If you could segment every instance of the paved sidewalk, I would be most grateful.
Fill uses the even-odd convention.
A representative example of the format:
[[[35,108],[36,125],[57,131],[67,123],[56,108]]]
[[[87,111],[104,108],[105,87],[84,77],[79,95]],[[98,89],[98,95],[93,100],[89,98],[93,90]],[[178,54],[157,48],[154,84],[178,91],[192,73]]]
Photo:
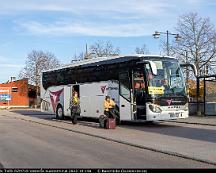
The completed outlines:
[[[186,125],[178,124],[174,125],[170,122],[165,122],[160,125],[156,126],[149,127],[143,126],[120,126],[113,130],[107,130],[99,128],[97,123],[80,122],[76,125],[72,125],[70,121],[61,122],[54,120],[49,120],[26,116],[19,114],[7,111],[0,111],[0,117],[5,116],[17,119],[48,126],[61,129],[66,130],[73,132],[87,135],[125,144],[141,148],[173,155],[181,156],[187,158],[204,161],[208,163],[212,163],[216,166],[216,127],[212,126],[210,127],[195,125]],[[193,134],[188,136],[189,132]],[[176,132],[172,133],[174,129]]]
[[[216,116],[201,116],[203,117],[199,116],[189,116],[189,118],[184,119],[172,120],[169,122],[177,122],[182,123],[193,124],[208,125],[212,126],[216,126]]]

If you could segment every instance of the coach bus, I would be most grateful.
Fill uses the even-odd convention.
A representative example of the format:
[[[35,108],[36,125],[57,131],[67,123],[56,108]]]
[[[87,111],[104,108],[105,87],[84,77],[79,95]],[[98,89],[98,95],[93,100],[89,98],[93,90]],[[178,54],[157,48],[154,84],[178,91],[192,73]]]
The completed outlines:
[[[167,56],[139,55],[128,56],[100,57],[91,59],[81,60],[60,68],[42,72],[41,81],[41,110],[47,112],[55,114],[57,119],[62,119],[66,116],[71,116],[70,103],[73,90],[77,91],[80,101],[80,109],[81,107],[80,117],[84,117],[97,118],[104,113],[104,109],[103,105],[105,96],[109,96],[116,102],[117,118],[118,121],[152,121],[167,120],[183,118],[187,118],[189,113],[188,108],[188,98],[186,90],[184,78],[180,64],[176,58]],[[184,64],[181,66],[186,66],[189,64]],[[191,65],[195,71],[195,66]]]

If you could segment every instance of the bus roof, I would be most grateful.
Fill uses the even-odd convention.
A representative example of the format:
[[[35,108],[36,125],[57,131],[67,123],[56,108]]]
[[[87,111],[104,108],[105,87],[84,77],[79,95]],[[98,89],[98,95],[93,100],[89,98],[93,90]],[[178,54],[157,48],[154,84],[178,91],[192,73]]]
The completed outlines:
[[[54,71],[66,68],[76,67],[81,66],[87,66],[100,65],[101,63],[106,64],[105,62],[113,62],[113,61],[117,62],[121,62],[121,60],[126,60],[126,59],[130,60],[136,58],[153,57],[166,58],[170,58],[177,59],[174,57],[169,56],[153,55],[136,54],[132,54],[132,55],[113,56],[107,57],[100,57],[89,59],[79,60],[69,64],[62,66],[58,68],[42,71],[42,73],[45,72]]]

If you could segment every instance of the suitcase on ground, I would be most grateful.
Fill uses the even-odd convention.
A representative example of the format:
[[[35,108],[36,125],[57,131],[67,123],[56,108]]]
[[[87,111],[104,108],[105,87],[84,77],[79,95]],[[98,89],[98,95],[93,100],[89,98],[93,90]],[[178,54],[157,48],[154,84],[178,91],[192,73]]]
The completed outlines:
[[[106,129],[115,129],[116,125],[116,120],[113,118],[108,118],[106,121]]]

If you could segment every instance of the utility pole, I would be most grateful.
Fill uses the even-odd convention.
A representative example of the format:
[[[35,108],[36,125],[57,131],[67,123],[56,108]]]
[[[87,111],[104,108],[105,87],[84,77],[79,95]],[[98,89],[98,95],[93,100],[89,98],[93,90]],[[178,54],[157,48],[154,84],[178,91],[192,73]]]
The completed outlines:
[[[186,83],[188,83],[189,77],[189,70],[187,65],[186,70]],[[186,63],[188,63],[188,53],[186,49]]]
[[[166,33],[167,37],[166,35],[167,39],[167,54],[169,57],[169,31],[167,29]]]
[[[86,42],[86,50],[85,54],[84,59],[88,59],[88,46]]]
[[[171,35],[175,36],[176,41],[180,41],[181,40],[181,36],[178,34],[174,34],[170,32],[167,30],[166,32],[162,32],[156,31],[155,32],[153,35],[154,38],[157,39],[159,38],[161,34],[165,34],[166,36],[166,41],[167,53],[168,57],[170,55],[169,50],[169,35]]]

